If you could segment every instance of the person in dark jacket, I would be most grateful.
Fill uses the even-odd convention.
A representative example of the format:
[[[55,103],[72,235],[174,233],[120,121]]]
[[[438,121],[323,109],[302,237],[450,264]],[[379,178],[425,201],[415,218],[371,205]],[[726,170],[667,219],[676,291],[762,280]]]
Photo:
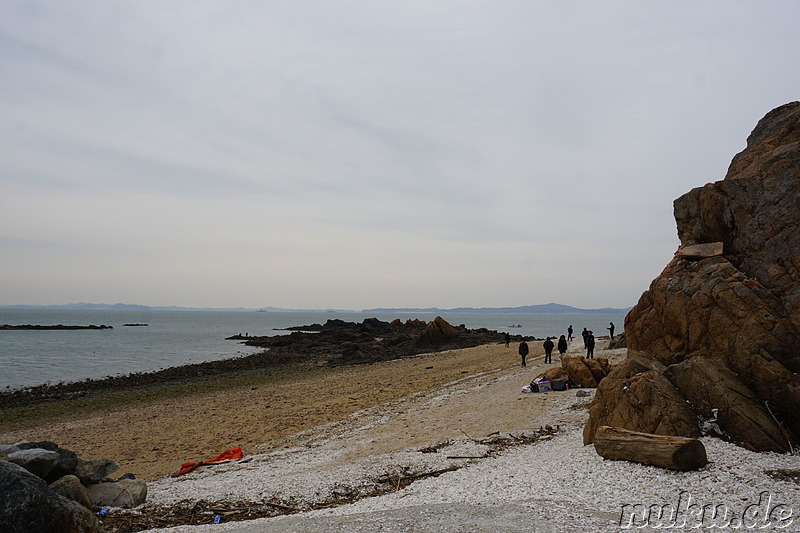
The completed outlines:
[[[595,338],[592,331],[588,331],[585,340],[587,352],[587,358],[593,358],[593,354],[595,346]]]
[[[524,338],[523,339],[519,346],[518,351],[522,362],[521,366],[524,367],[526,366],[526,358],[529,353],[529,348],[527,343]]]
[[[552,362],[551,358],[553,349],[554,348],[554,344],[549,336],[548,336],[543,344],[545,352],[545,356],[544,363],[547,364]]]
[[[610,333],[610,340],[614,341],[614,338],[615,326],[613,322],[610,322],[610,327],[606,329],[608,329]]]
[[[564,357],[563,356],[566,352],[568,348],[567,340],[564,335],[561,335],[558,341],[557,346],[558,349],[560,353],[560,359]]]
[[[589,333],[587,329],[588,328],[584,328],[582,332],[582,336],[584,344],[584,348],[587,348],[587,337]]]
[[[566,340],[571,341],[573,338],[573,326],[570,324],[567,330],[568,334],[568,339]]]

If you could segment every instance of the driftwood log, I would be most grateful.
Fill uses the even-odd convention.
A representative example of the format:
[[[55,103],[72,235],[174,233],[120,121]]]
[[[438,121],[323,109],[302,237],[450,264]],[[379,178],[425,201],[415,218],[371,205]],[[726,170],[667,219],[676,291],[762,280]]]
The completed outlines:
[[[612,460],[624,460],[642,463],[680,471],[686,471],[698,469],[706,465],[708,461],[705,448],[701,441],[693,438],[657,435],[637,432],[606,426],[600,426],[597,430],[593,440],[596,451],[602,457]]]

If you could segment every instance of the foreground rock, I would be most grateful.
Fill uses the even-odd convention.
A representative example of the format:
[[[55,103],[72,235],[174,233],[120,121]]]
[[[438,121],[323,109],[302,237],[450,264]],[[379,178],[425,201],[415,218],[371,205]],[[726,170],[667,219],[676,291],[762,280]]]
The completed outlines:
[[[37,442],[20,442],[13,445],[0,445],[0,449],[7,459],[0,459],[0,532],[70,533],[102,531],[92,511],[101,506],[130,508],[146,502],[147,488],[145,481],[128,478],[133,476],[129,474],[114,482],[106,477],[120,467],[112,460],[85,460],[49,441]]]
[[[627,316],[625,330],[631,361],[616,368],[601,384],[583,437],[590,442],[598,425],[613,425],[636,431],[689,436],[695,436],[703,429],[756,451],[790,451],[790,440],[800,441],[800,337],[800,120],[800,101],[772,110],[760,121],[748,139],[746,149],[734,157],[724,180],[692,190],[675,201],[674,208],[681,248]]]
[[[0,520],[2,520],[2,531],[9,533],[90,533],[101,532],[102,528],[98,520],[92,512],[82,505],[50,489],[44,481],[21,467],[6,461],[0,461]]]
[[[616,366],[599,385],[590,409],[589,418],[584,428],[584,443],[588,444],[593,442],[596,429],[601,426],[609,426],[650,434],[695,437],[701,436],[695,413],[668,379],[664,376],[665,366],[644,354],[629,352],[627,359]]]

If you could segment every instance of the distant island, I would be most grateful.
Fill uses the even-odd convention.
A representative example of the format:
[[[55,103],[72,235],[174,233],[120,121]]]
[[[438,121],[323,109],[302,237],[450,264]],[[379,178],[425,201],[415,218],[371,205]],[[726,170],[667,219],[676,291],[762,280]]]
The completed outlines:
[[[513,307],[462,307],[445,309],[436,307],[422,308],[377,308],[357,310],[333,309],[298,309],[273,307],[249,308],[242,307],[230,308],[204,308],[169,306],[149,306],[134,304],[96,304],[83,302],[58,305],[4,305],[0,308],[64,309],[112,310],[201,311],[254,312],[302,312],[325,313],[466,313],[499,314],[625,314],[632,308],[609,308],[585,309],[554,303]]]
[[[376,312],[400,312],[404,313],[409,312],[447,313],[518,314],[625,314],[632,308],[609,308],[587,309],[580,308],[554,303],[512,307],[489,308],[485,307],[480,308],[466,307],[452,308],[448,309],[432,308],[384,308],[366,309],[361,312],[365,313]]]

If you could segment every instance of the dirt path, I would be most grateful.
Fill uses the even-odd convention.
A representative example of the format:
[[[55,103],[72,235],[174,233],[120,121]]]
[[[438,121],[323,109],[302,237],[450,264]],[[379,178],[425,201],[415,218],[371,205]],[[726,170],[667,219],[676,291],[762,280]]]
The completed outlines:
[[[532,365],[522,372],[514,343],[509,348],[502,344],[484,346],[354,367],[341,367],[275,384],[160,402],[142,407],[121,409],[90,417],[64,422],[43,423],[30,427],[0,429],[0,442],[51,440],[85,458],[110,458],[121,464],[118,473],[132,472],[138,477],[152,480],[175,472],[182,462],[208,459],[237,444],[247,453],[284,444],[290,436],[345,417],[349,414],[423,391],[436,390],[451,382],[457,390],[459,379],[484,379],[516,373],[522,385],[537,374]],[[394,432],[394,437],[378,440],[402,448],[424,442],[434,428],[438,436],[473,431],[480,433],[481,422],[491,418],[495,430],[516,427],[524,412],[515,405],[517,399],[492,402],[492,394],[488,390],[480,401],[486,409],[478,410],[455,402],[449,412],[436,414],[436,420],[415,419],[411,424],[401,416],[383,429]],[[537,360],[537,347],[532,343],[533,353],[528,362]]]

